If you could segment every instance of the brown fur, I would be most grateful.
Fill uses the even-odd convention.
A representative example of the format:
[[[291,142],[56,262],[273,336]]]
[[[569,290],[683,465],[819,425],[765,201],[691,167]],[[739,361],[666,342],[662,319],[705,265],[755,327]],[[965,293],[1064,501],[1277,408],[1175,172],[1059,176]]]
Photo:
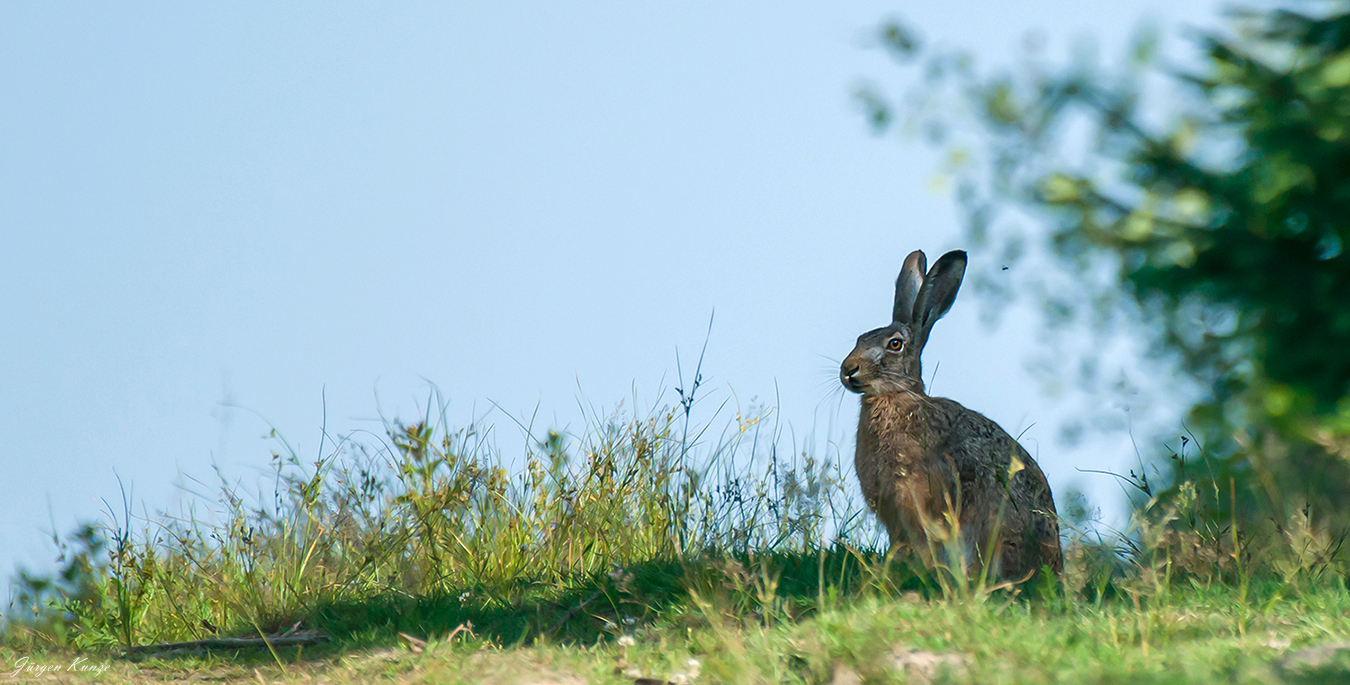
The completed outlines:
[[[933,322],[951,305],[964,270],[964,253],[947,254],[926,276],[934,285],[925,284],[922,253],[913,254],[897,282],[897,322],[860,336],[857,346],[841,366],[841,380],[850,390],[863,393],[858,427],[855,466],[866,502],[887,528],[892,546],[911,549],[932,564],[932,552],[943,553],[947,541],[954,542],[974,570],[988,565],[992,577],[1021,579],[1047,565],[1056,575],[1063,570],[1057,516],[1049,484],[1033,458],[994,421],[949,399],[930,397],[924,393],[919,356]],[[1012,457],[1018,458],[1022,468],[1015,468]],[[916,296],[917,284],[925,285]],[[914,315],[907,316],[911,302]]]
[[[1021,578],[1047,564],[1056,574],[1062,570],[1058,525],[1051,489],[1034,459],[993,421],[948,399],[907,392],[899,392],[862,398],[855,463],[865,499],[887,528],[892,544],[928,554],[931,532],[950,534],[949,514],[955,514],[963,544],[968,545],[967,560],[979,567],[993,549],[993,574],[1000,577]],[[1014,453],[1024,466],[1009,479],[1007,475]]]

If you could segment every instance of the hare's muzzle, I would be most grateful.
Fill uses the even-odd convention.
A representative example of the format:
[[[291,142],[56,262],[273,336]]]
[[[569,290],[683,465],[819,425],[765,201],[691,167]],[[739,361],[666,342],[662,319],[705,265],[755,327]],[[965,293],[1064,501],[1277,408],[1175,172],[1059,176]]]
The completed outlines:
[[[840,375],[841,383],[849,390],[856,393],[863,392],[865,384],[860,376],[861,370],[861,365],[857,362],[847,358],[841,366]]]

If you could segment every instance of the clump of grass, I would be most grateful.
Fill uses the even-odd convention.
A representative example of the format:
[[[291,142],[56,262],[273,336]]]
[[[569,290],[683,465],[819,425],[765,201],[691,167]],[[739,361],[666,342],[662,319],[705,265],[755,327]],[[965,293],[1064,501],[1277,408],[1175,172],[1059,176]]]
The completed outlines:
[[[530,442],[519,466],[511,471],[480,425],[452,430],[431,401],[427,413],[441,421],[390,422],[382,439],[342,437],[322,457],[307,463],[280,437],[270,460],[274,486],[270,500],[249,499],[222,477],[218,502],[193,501],[183,514],[150,517],[134,529],[129,514],[89,531],[88,570],[78,589],[31,585],[21,600],[43,615],[42,621],[10,621],[6,641],[83,647],[208,638],[213,631],[268,633],[300,620],[323,621],[355,632],[409,627],[426,631],[456,617],[477,617],[479,626],[499,624],[499,638],[596,633],[586,622],[603,602],[616,619],[672,600],[693,560],[811,550],[823,535],[849,536],[848,522],[859,521],[838,465],[805,452],[782,454],[764,428],[772,413],[761,407],[721,426],[689,424],[690,402],[640,415],[621,409],[606,417],[589,416],[585,432],[569,436],[554,432]],[[46,614],[37,605],[44,594],[57,597]],[[651,587],[670,596],[649,597]],[[635,584],[634,575],[656,576]]]
[[[1090,545],[1082,536],[1069,550],[1078,560],[1068,569],[1078,587],[1095,585],[1095,593],[1105,591],[1108,586],[1147,586],[1150,594],[1164,594],[1177,584],[1197,586],[1227,585],[1235,588],[1243,601],[1253,581],[1277,580],[1292,592],[1345,578],[1350,569],[1343,553],[1347,530],[1333,528],[1334,517],[1318,514],[1308,505],[1286,506],[1297,494],[1280,492],[1273,474],[1264,471],[1260,457],[1248,460],[1256,472],[1240,479],[1227,469],[1232,463],[1210,459],[1203,446],[1192,436],[1185,436],[1164,463],[1170,466],[1169,482],[1161,488],[1149,479],[1144,466],[1125,475],[1114,474],[1136,494],[1128,529]],[[1268,488],[1243,493],[1236,484],[1239,480],[1268,484]],[[1272,514],[1256,517],[1253,511],[1288,512],[1282,519]],[[1261,445],[1247,445],[1248,450],[1270,449]],[[1252,501],[1265,496],[1266,502]]]

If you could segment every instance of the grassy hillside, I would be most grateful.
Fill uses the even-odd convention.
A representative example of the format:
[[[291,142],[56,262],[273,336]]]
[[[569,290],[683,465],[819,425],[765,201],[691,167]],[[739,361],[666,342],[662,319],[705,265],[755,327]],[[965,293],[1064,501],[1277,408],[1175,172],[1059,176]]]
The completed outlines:
[[[1281,523],[1282,538],[1252,539],[1231,522],[1203,520],[1185,496],[1142,506],[1130,531],[1110,539],[1069,534],[1065,576],[997,584],[882,554],[870,515],[860,511],[836,455],[784,450],[768,411],[750,411],[724,424],[688,424],[689,401],[644,416],[621,410],[592,418],[581,436],[542,435],[516,460],[503,459],[477,426],[452,431],[441,422],[393,423],[385,436],[333,440],[324,458],[306,463],[280,440],[272,459],[275,489],[265,501],[253,501],[223,483],[219,500],[140,522],[125,515],[78,532],[63,544],[63,572],[51,578],[20,576],[3,629],[0,665],[20,678],[56,669],[63,677],[105,679],[459,682],[836,682],[1332,682],[1350,677],[1350,600],[1336,536],[1297,519]],[[158,644],[264,635],[269,641],[249,649],[168,649]],[[324,640],[287,647],[282,637]]]

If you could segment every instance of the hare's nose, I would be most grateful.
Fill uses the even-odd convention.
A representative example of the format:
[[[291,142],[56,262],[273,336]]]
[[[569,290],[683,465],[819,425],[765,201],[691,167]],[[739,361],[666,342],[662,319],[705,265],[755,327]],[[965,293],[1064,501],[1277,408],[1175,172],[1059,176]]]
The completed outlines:
[[[862,383],[859,378],[861,367],[860,363],[852,362],[847,362],[841,369],[841,382],[845,388],[853,392],[862,392]]]

